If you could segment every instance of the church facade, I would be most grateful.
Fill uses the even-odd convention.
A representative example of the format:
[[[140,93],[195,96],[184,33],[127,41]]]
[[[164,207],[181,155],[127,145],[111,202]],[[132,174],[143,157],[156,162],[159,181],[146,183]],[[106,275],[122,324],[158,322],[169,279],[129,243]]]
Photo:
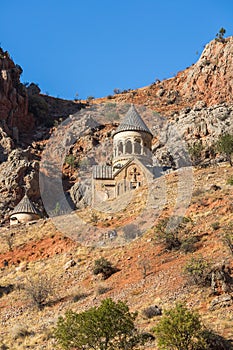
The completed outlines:
[[[113,136],[113,156],[112,165],[98,165],[93,168],[92,189],[92,196],[93,202],[103,201],[116,198],[127,192],[138,188],[146,184],[153,179],[153,169],[151,148],[153,135],[140,116],[135,107],[132,104],[125,117],[114,133]]]

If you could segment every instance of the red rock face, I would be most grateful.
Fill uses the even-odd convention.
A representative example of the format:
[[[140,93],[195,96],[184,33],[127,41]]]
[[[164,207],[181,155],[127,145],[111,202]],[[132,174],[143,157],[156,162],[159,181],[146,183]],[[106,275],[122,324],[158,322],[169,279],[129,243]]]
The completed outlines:
[[[12,136],[14,132],[12,128],[17,127],[19,132],[23,132],[32,130],[34,126],[34,119],[33,115],[28,113],[28,100],[27,91],[24,85],[20,83],[20,75],[22,71],[21,67],[15,64],[10,58],[8,53],[3,51],[0,47],[0,119],[6,132]]]

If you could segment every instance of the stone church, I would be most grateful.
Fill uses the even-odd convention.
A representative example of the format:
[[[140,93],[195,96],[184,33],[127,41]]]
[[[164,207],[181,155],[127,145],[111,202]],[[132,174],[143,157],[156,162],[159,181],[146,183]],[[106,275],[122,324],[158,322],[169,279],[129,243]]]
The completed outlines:
[[[132,104],[125,117],[113,134],[113,154],[112,165],[96,165],[93,170],[92,187],[92,196],[93,202],[101,202],[110,199],[116,198],[127,192],[140,187],[146,184],[154,178],[153,172],[152,155],[151,148],[153,135],[140,116],[133,104]]]

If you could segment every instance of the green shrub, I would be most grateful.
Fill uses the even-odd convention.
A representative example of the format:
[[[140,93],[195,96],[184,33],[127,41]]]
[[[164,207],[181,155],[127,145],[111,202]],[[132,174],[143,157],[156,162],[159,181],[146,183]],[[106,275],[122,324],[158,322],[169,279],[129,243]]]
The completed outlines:
[[[104,280],[110,277],[110,276],[120,270],[117,269],[117,268],[112,265],[113,264],[104,258],[102,256],[101,258],[96,260],[95,263],[93,271],[94,275],[102,274],[102,276]]]
[[[213,229],[214,230],[218,230],[220,227],[220,223],[218,222],[213,222],[211,225],[211,226]]]
[[[77,302],[83,300],[88,297],[88,294],[86,293],[77,293],[77,294],[73,296],[73,302]]]
[[[43,123],[50,124],[47,126],[52,126],[53,122],[49,117],[48,113],[49,111],[49,106],[43,97],[39,95],[33,95],[29,96],[28,106],[29,112],[33,113],[33,114],[38,121]]]
[[[156,239],[160,242],[164,244],[166,249],[169,250],[176,249],[180,248],[181,244],[181,242],[179,238],[179,229],[176,227],[175,229],[169,228],[167,228],[169,220],[169,218],[164,218],[166,219],[163,219],[156,225],[155,230]]]
[[[72,154],[70,154],[65,157],[65,162],[68,166],[69,164],[70,170],[71,168],[72,172],[77,165],[77,162],[75,156]]]
[[[184,272],[185,274],[191,282],[197,285],[204,286],[209,286],[211,281],[211,272],[210,265],[202,256],[197,257],[197,258],[193,257],[187,262],[184,268]]]
[[[192,162],[195,166],[196,165],[200,164],[202,160],[202,156],[203,146],[201,142],[202,141],[198,141],[195,143],[191,146],[191,144],[188,148],[188,151]]]
[[[227,184],[231,185],[232,187],[233,185],[233,175],[231,176],[227,179]]]
[[[233,348],[232,344],[227,340],[218,334],[211,330],[205,329],[201,332],[201,335],[204,340],[204,342],[206,345],[205,349],[210,350],[232,350]],[[196,350],[202,350],[200,347]]]
[[[160,321],[154,329],[158,342],[159,349],[170,350],[232,350],[233,348],[230,342],[211,330],[205,328],[202,324],[198,313],[187,309],[183,304],[177,304],[175,307],[165,312]]]
[[[157,338],[159,349],[182,350],[193,350],[198,348],[197,346],[205,343],[203,338],[201,332],[203,328],[199,316],[196,312],[188,310],[186,307],[181,304],[177,304],[174,308],[167,311],[165,311],[164,315],[154,329]],[[205,349],[204,347],[201,349]]]
[[[184,252],[185,253],[191,253],[195,251],[196,250],[195,243],[197,243],[199,241],[198,237],[194,236],[190,237],[189,237],[183,240],[180,247],[180,250]]]
[[[227,160],[232,167],[233,163],[232,161],[233,147],[233,135],[227,133],[225,134],[220,135],[216,145],[217,150],[222,154],[224,154]]]
[[[139,333],[134,324],[137,313],[130,313],[129,309],[126,303],[119,301],[117,303],[110,299],[104,299],[98,308],[94,307],[86,311],[80,313],[76,313],[72,311],[67,311],[64,317],[59,317],[57,325],[54,331],[54,334],[58,344],[65,350],[78,349],[96,349],[94,350],[132,349],[141,343],[147,340],[143,335]]]

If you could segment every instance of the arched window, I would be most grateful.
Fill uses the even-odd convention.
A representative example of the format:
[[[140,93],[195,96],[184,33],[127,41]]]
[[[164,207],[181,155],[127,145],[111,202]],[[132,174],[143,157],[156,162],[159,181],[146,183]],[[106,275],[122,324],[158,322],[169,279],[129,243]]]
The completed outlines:
[[[126,143],[125,153],[128,154],[132,154],[132,144],[131,140],[127,140]]]
[[[118,144],[118,155],[124,154],[123,153],[123,144],[121,140]]]
[[[134,146],[134,150],[135,154],[141,154],[141,144],[140,139],[136,139],[135,142]]]

